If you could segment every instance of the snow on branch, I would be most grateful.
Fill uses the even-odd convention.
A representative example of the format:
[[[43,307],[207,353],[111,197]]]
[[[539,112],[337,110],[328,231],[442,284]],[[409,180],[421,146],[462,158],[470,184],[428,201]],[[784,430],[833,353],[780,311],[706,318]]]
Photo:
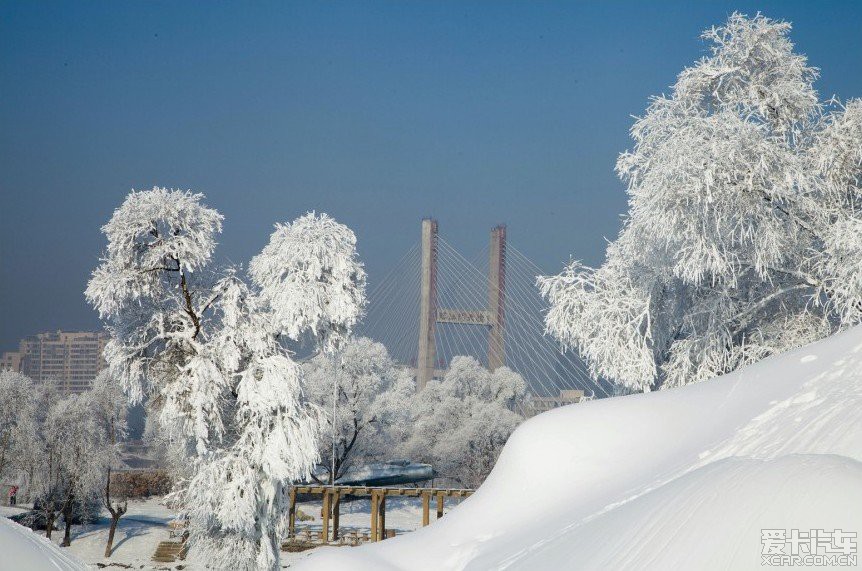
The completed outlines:
[[[302,372],[282,343],[280,333],[296,339],[310,334],[327,350],[336,349],[351,332],[364,306],[365,273],[356,253],[354,232],[325,215],[308,214],[290,224],[279,225],[269,245],[252,263],[253,286],[246,283],[236,268],[216,267],[212,259],[223,216],[203,204],[203,195],[156,187],[147,191],[132,191],[103,228],[108,247],[86,288],[86,298],[98,310],[112,337],[104,350],[111,376],[124,388],[131,402],[146,401],[150,418],[157,419],[161,436],[176,460],[177,483],[171,497],[183,517],[189,518],[189,541],[200,550],[208,566],[235,569],[278,569],[286,509],[285,490],[294,481],[307,480],[318,457],[319,413],[302,395]]]
[[[711,53],[681,72],[670,96],[654,98],[632,127],[633,149],[620,155],[615,169],[627,186],[630,209],[618,238],[609,247],[604,265],[594,270],[572,262],[560,275],[538,278],[538,286],[551,304],[545,328],[565,346],[576,348],[586,358],[593,376],[606,377],[636,390],[673,386],[708,378],[859,322],[862,315],[862,218],[858,204],[862,179],[862,101],[821,103],[813,84],[819,74],[789,41],[790,25],[758,15],[751,19],[735,12],[724,25],[705,31],[704,38],[712,43]]]
[[[353,232],[327,215],[311,212],[288,224],[277,224],[268,244],[250,263],[250,273],[256,285],[260,288],[262,299],[269,305],[275,325],[280,333],[296,341],[308,332],[327,353],[336,350],[347,338],[359,319],[365,306],[365,272],[356,252],[356,238]]]

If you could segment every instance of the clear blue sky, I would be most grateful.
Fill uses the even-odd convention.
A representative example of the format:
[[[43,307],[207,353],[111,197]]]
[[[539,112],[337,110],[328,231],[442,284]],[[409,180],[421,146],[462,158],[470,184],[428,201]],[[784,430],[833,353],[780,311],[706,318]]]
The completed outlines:
[[[558,270],[570,255],[596,264],[602,259],[605,238],[615,237],[625,205],[623,187],[612,171],[617,154],[629,147],[630,115],[642,113],[649,96],[666,91],[679,71],[704,53],[699,32],[737,10],[793,21],[795,44],[823,72],[818,87],[825,96],[862,97],[862,2],[494,3],[418,2],[354,3],[3,2],[0,9],[0,350],[13,348],[21,336],[49,329],[97,328],[97,316],[83,301],[82,290],[104,244],[99,228],[130,189],[161,185],[199,190],[227,217],[219,254],[243,264],[264,245],[274,222],[289,220],[311,208],[328,212],[355,229],[373,284],[418,238],[420,217],[435,215],[446,239],[469,254],[483,248],[491,225],[507,222],[511,242],[548,272]]]

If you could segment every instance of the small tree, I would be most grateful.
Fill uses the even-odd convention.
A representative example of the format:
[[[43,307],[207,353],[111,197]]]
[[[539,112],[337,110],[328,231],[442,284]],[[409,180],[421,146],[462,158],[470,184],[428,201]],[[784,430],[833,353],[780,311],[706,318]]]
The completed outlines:
[[[465,487],[478,487],[490,471],[509,436],[525,418],[518,411],[523,410],[527,397],[526,383],[518,374],[503,366],[490,373],[473,357],[454,357],[442,379],[429,382],[425,389],[415,396],[411,403],[412,431],[401,450],[410,457],[432,463],[439,473]]]
[[[0,481],[12,478],[16,479],[27,467],[27,461],[36,445],[36,391],[30,378],[17,372],[0,371]]]
[[[33,454],[28,457],[28,469],[31,484],[30,489],[35,500],[34,505],[45,519],[46,525],[46,538],[51,539],[56,518],[61,508],[62,458],[63,432],[58,429],[59,424],[55,410],[61,398],[54,382],[49,380],[38,385],[36,393],[37,404],[36,413],[37,439]]]
[[[716,376],[765,357],[809,342],[862,320],[862,209],[862,100],[830,107],[820,103],[813,85],[818,71],[792,50],[787,23],[733,13],[725,25],[707,30],[703,36],[713,44],[711,54],[681,72],[670,97],[656,97],[631,129],[635,147],[619,157],[616,170],[628,186],[630,210],[618,239],[608,246],[606,262],[595,270],[573,261],[560,275],[539,279],[539,287],[552,305],[546,319],[547,331],[585,356],[594,377],[607,377],[635,391],[671,387]]]
[[[122,465],[121,450],[121,442],[125,439],[127,432],[127,420],[128,402],[119,385],[111,377],[108,371],[104,370],[97,376],[92,390],[89,396],[100,433],[101,446],[100,459],[104,472],[101,502],[111,515],[111,520],[105,552],[106,559],[111,556],[115,533],[120,519],[126,512],[128,507],[126,486],[112,481],[113,470]]]
[[[101,484],[103,440],[94,413],[92,404],[88,394],[77,395],[73,394],[58,401],[47,414],[45,432],[50,454],[55,457],[50,460],[48,485],[45,490],[52,504],[64,517],[64,538],[61,546],[68,546],[72,543],[70,534],[74,509],[79,508],[84,515]],[[48,531],[50,538],[50,524]]]
[[[407,420],[409,400],[415,392],[414,383],[406,371],[397,367],[382,344],[367,338],[351,338],[344,348],[337,366],[327,355],[319,354],[303,365],[307,399],[325,411],[331,404],[333,383],[337,384],[338,398],[337,402],[335,474],[328,465],[329,482],[334,482],[358,459],[367,460],[377,458],[391,449],[392,440],[388,432],[394,424]],[[318,443],[321,458],[328,459],[332,457],[332,417],[328,414],[329,429],[321,432]]]

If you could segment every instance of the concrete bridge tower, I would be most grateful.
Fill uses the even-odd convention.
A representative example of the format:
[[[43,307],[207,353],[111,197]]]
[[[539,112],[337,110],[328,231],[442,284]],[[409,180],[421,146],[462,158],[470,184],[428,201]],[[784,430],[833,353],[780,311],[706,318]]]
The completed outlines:
[[[437,307],[437,287],[438,225],[436,220],[428,218],[422,220],[421,241],[421,273],[418,351],[416,372],[417,390],[422,390],[430,380],[442,373],[436,369],[436,352],[435,331],[437,323],[448,323],[482,325],[488,328],[488,367],[492,371],[505,364],[505,282],[506,226],[501,224],[491,230],[489,254],[488,303],[486,309],[441,308]]]

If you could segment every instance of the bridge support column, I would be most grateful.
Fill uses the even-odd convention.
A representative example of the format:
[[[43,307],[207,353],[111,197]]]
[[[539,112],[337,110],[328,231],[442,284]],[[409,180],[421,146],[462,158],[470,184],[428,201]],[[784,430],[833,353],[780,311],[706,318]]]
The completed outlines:
[[[492,372],[505,364],[504,318],[505,296],[505,266],[506,244],[506,225],[499,225],[491,230],[489,254],[488,293],[488,308],[489,326],[488,349],[488,368]]]
[[[416,371],[417,391],[421,391],[433,377],[435,368],[436,355],[435,330],[437,307],[436,291],[437,263],[437,248],[438,226],[437,221],[431,218],[422,220],[421,243],[421,282],[419,328],[418,353]]]

